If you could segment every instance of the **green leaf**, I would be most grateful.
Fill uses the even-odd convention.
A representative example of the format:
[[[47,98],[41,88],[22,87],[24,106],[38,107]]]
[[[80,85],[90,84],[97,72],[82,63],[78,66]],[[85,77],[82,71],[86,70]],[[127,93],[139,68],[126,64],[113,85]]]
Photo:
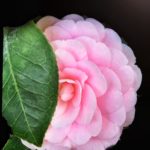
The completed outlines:
[[[3,150],[30,150],[22,144],[20,139],[14,136],[11,136],[9,140],[7,142],[3,148]]]
[[[3,115],[13,130],[13,134],[25,140],[38,146],[41,146],[43,139],[45,133],[51,120],[57,103],[58,87],[58,70],[56,61],[55,56],[50,45],[40,30],[36,26],[32,21],[28,23],[15,29],[11,28],[4,28],[4,39],[3,62],[3,93],[2,111]]]

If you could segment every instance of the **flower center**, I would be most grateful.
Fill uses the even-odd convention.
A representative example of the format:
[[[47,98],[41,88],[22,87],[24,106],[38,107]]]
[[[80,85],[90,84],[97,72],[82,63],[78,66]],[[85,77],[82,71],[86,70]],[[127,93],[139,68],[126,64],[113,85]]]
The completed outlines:
[[[61,99],[61,100],[66,101],[68,101],[72,99],[74,94],[74,87],[72,83],[69,83],[65,82],[60,84],[59,95]]]

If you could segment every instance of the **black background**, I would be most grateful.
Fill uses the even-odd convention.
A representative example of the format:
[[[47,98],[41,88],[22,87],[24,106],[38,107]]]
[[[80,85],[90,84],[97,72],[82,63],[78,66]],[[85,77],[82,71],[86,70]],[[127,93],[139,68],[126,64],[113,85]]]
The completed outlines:
[[[132,47],[137,58],[137,65],[141,68],[143,75],[143,80],[142,85],[138,93],[138,102],[136,106],[136,116],[134,122],[129,128],[125,129],[120,141],[110,150],[123,150],[140,149],[145,150],[149,149],[150,127],[150,99],[149,95],[150,87],[150,28],[150,0],[53,0],[43,1],[45,0],[37,1],[25,1],[21,0],[17,2],[15,1],[1,1],[0,7],[0,16],[1,36],[1,47],[0,51],[1,61],[1,69],[2,67],[2,26],[18,26],[38,16],[51,15],[61,18],[65,15],[72,13],[77,13],[86,16],[95,18],[104,23],[108,25],[116,31],[120,36],[124,38],[130,47]],[[0,136],[1,134],[0,142],[2,146],[5,143],[8,137],[10,131],[6,124],[5,120],[1,118],[0,126]]]

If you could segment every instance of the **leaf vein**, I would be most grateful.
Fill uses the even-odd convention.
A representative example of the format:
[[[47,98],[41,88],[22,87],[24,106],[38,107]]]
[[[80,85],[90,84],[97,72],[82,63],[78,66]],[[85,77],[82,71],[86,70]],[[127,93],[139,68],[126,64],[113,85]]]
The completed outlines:
[[[43,97],[45,97],[45,95],[43,95],[34,91],[32,91],[23,87],[18,85],[19,87],[30,93],[42,96]]]
[[[26,57],[21,54],[17,52],[15,52],[17,55],[29,62],[33,64],[33,65],[37,65],[38,66],[48,73],[48,72],[41,64],[35,63]]]
[[[27,126],[29,131],[30,131],[31,135],[33,138],[36,144],[37,143],[38,143],[34,136],[28,121],[24,107],[22,103],[23,100],[22,100],[18,87],[17,82],[14,75],[13,68],[11,62],[10,56],[8,48],[7,36],[5,36],[6,40],[5,38],[6,48],[8,51],[8,61],[10,69],[10,72],[12,76],[12,78],[14,82],[15,88],[19,99],[22,110],[24,115]]]
[[[5,86],[8,82],[11,76],[11,75],[10,73],[7,79],[3,84],[3,87],[2,88],[6,87]]]
[[[22,114],[22,110],[18,115],[14,121],[11,126],[13,127],[21,115]]]
[[[16,90],[13,96],[12,96],[5,106],[4,106],[2,111],[4,112],[7,107],[11,101],[15,96],[17,94]]]
[[[22,72],[17,69],[14,70],[16,71],[22,75],[22,76],[26,77],[31,80],[37,83],[42,84],[48,85],[48,83],[41,82],[32,78],[31,77],[27,75],[22,73]]]

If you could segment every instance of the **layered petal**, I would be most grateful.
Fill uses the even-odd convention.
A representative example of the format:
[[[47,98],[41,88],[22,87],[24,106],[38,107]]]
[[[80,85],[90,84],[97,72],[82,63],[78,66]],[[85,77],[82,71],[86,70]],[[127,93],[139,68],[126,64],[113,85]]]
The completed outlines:
[[[73,107],[71,103],[69,104],[68,105],[66,111],[60,116],[55,116],[55,114],[51,122],[51,125],[57,128],[62,127],[68,126],[69,125],[73,123],[78,115],[80,108],[80,106],[76,107]]]
[[[111,54],[107,46],[101,42],[97,42],[92,39],[91,39],[88,37],[81,37],[77,39],[84,44],[84,46],[86,49],[88,57],[88,59],[92,61],[100,66],[109,66],[111,61]]]
[[[68,133],[69,140],[70,138],[72,142],[77,145],[81,145],[84,144],[89,141],[90,137],[91,137],[86,128],[85,127],[85,126],[80,125],[76,123],[74,123],[71,128],[69,135]]]
[[[62,28],[57,26],[49,26],[49,27],[45,29],[44,33],[49,42],[56,40],[63,40],[71,38],[71,37],[70,33],[66,31]]]
[[[88,75],[88,79],[87,82],[93,89],[97,97],[98,97],[104,94],[107,88],[107,83],[105,78],[97,66],[93,63],[89,61],[80,61],[79,63],[78,61],[77,67],[83,71]]]
[[[114,30],[107,28],[105,30],[105,36],[103,40],[104,43],[109,47],[113,49],[122,50],[122,45],[121,40],[119,36]]]
[[[112,113],[116,111],[121,108],[124,104],[123,101],[124,101],[123,96],[121,92],[121,91],[114,89],[109,90],[104,96],[103,96],[99,98],[98,103],[100,108],[102,112],[102,113],[106,114],[104,113]]]
[[[88,84],[85,84],[84,87],[83,91],[81,104],[80,109],[81,107],[80,112],[77,119],[76,120],[77,123],[80,124],[89,124],[92,119],[94,114],[96,110],[96,98],[95,94],[92,89]]]
[[[104,140],[112,139],[113,138],[118,134],[119,130],[119,126],[118,126],[114,123],[113,122],[108,120],[108,119],[103,116],[102,119],[102,129],[99,135],[98,136],[99,139]]]
[[[45,140],[46,140],[52,143],[58,143],[64,140],[65,136],[66,137],[70,130],[70,126],[65,127],[61,128],[57,128],[50,126],[49,127],[45,135]]]
[[[83,145],[79,146],[73,150],[105,150],[105,149],[101,141],[99,141],[99,139],[94,138],[90,140],[90,141]]]

